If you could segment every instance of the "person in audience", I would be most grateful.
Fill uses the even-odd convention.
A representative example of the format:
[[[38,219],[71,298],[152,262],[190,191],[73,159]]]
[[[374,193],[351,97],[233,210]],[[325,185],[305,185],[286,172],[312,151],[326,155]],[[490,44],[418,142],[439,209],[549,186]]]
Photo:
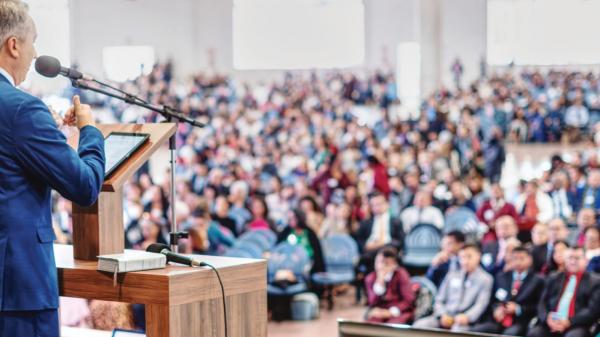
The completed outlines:
[[[229,203],[226,196],[221,195],[216,198],[215,201],[214,213],[211,216],[212,220],[218,223],[222,226],[226,228],[236,237],[239,235],[236,224],[235,220],[229,216],[230,209],[229,208]]]
[[[583,246],[587,260],[590,261],[595,257],[600,255],[600,228],[596,227],[590,227],[585,230]]]
[[[559,217],[566,221],[570,221],[574,214],[573,211],[573,207],[575,203],[575,197],[569,188],[569,178],[566,172],[562,170],[553,173],[551,178],[552,188],[548,193],[553,203],[553,218]]]
[[[450,184],[450,191],[452,196],[448,203],[446,210],[456,207],[464,207],[469,209],[475,212],[475,206],[473,202],[470,198],[470,193],[466,187],[461,181],[455,181]]]
[[[484,235],[482,242],[485,243],[496,240],[495,223],[497,219],[503,216],[510,216],[516,221],[520,218],[513,205],[505,200],[504,195],[504,191],[497,182],[490,187],[490,198],[484,202],[482,206],[478,209],[476,213],[479,220],[487,225],[489,229]]]
[[[482,249],[482,254],[481,263],[486,271],[493,275],[503,270],[510,240],[517,240],[518,228],[514,219],[510,216],[506,215],[501,217],[496,220],[495,228],[497,240],[484,245]]]
[[[415,197],[414,206],[405,209],[401,214],[401,221],[403,225],[404,233],[410,233],[410,230],[415,226],[422,223],[431,224],[442,230],[444,226],[444,218],[442,213],[439,208],[432,206],[432,197],[430,193],[425,191],[418,191]]]
[[[552,260],[552,251],[556,241],[566,241],[568,238],[568,230],[564,221],[559,218],[555,218],[548,223],[547,228],[547,233],[548,239],[546,244],[535,245],[532,249],[532,253],[534,260],[534,269],[536,272],[540,272],[547,274],[549,271],[550,264]]]
[[[367,274],[373,271],[373,265],[375,256],[381,247],[390,245],[399,250],[403,249],[404,234],[401,222],[397,219],[391,218],[389,210],[389,206],[385,196],[378,192],[374,192],[369,197],[369,201],[372,217],[362,223],[356,235],[356,239],[362,255],[358,266],[364,267],[363,273]]]
[[[312,263],[310,273],[311,275],[318,272],[325,272],[325,263],[319,238],[313,230],[307,226],[305,214],[301,210],[297,210],[289,211],[288,210],[287,219],[288,226],[279,234],[277,242],[287,242],[293,245],[299,245],[304,248]]]
[[[537,180],[532,180],[526,183],[524,191],[517,199],[515,206],[517,211],[520,215],[519,224],[519,239],[523,242],[530,242],[531,238],[530,231],[537,222],[546,222],[552,219],[554,213],[552,201],[547,194],[539,190]]]
[[[537,305],[543,289],[544,281],[541,277],[537,276],[532,269],[533,261],[529,251],[524,247],[515,247],[507,258],[508,262],[511,266],[511,270],[504,271],[496,276],[491,306],[492,313],[487,322],[474,326],[471,331],[478,332],[493,333],[505,335],[521,336],[526,333],[530,321],[535,315],[537,309]]]
[[[584,208],[591,208],[595,210],[597,215],[600,211],[600,169],[594,169],[589,172],[587,179],[587,183],[585,185],[578,188],[576,194],[576,209],[579,213],[579,211]]]
[[[368,322],[377,323],[384,323],[405,324],[412,321],[414,313],[414,308],[415,294],[413,290],[408,272],[398,264],[398,251],[392,247],[383,247],[378,253],[375,260],[375,271],[366,276],[365,283],[369,308],[366,315]]]
[[[426,273],[426,277],[434,283],[436,287],[439,287],[442,282],[449,271],[453,270],[460,269],[460,265],[458,257],[459,252],[465,244],[465,235],[459,231],[453,231],[444,235],[442,239],[440,252],[434,257]]]
[[[563,272],[565,268],[565,264],[564,253],[569,249],[569,244],[565,241],[556,241],[553,246],[551,259],[548,265],[547,270],[543,270],[541,274],[545,274],[549,275],[553,273],[559,272]]]
[[[324,238],[332,235],[341,234],[345,234],[347,235],[352,233],[353,225],[351,210],[351,206],[344,202],[337,205],[335,204],[330,204],[327,210],[327,214],[322,226],[319,235],[320,238]]]
[[[583,246],[585,239],[585,233],[588,228],[595,227],[597,226],[596,215],[596,211],[591,208],[582,208],[577,215],[577,223],[578,233],[574,245]]]
[[[531,233],[532,235],[532,241],[530,245],[533,247],[539,246],[543,246],[547,245],[548,239],[548,227],[546,224],[542,223],[537,223],[532,229]]]
[[[252,199],[251,206],[252,220],[247,224],[246,229],[247,231],[258,230],[264,230],[271,229],[272,226],[269,220],[269,209],[266,202],[264,198],[256,196]]]
[[[248,186],[246,182],[238,180],[233,183],[230,188],[229,201],[231,204],[229,211],[229,217],[235,221],[236,229],[235,233],[241,234],[243,233],[245,225],[252,220],[252,215],[246,206],[246,201],[248,194]]]
[[[537,313],[538,321],[536,326],[528,332],[527,337],[550,337],[554,336],[577,337],[583,337],[590,336],[590,328],[600,317],[600,281],[598,277],[585,271],[586,267],[586,261],[583,249],[579,247],[573,247],[564,252],[566,264],[565,271],[556,273],[547,279],[541,299],[538,306]]]
[[[486,272],[480,267],[481,253],[478,247],[474,245],[466,245],[459,251],[460,270],[449,271],[441,285],[435,300],[433,315],[418,320],[414,323],[414,327],[425,328],[442,328],[454,331],[467,331],[478,322],[487,309],[490,299],[493,286],[493,277]]]

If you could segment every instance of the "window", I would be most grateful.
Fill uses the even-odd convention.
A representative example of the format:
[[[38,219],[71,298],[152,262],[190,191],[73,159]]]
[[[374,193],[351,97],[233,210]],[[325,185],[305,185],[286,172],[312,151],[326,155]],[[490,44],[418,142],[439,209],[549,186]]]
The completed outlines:
[[[234,0],[233,15],[233,60],[235,69],[300,69],[323,68],[339,68],[359,65],[364,61],[365,44],[364,5],[362,0]]]
[[[103,53],[103,65],[107,78],[113,81],[122,82],[135,79],[141,75],[146,75],[151,72],[156,59],[154,48],[150,46],[114,46],[104,48]]]
[[[600,29],[596,22],[600,7],[600,0],[489,0],[488,5],[487,50],[489,64],[504,65],[513,62],[519,65],[542,65],[595,64],[599,63],[600,45],[597,41]]]

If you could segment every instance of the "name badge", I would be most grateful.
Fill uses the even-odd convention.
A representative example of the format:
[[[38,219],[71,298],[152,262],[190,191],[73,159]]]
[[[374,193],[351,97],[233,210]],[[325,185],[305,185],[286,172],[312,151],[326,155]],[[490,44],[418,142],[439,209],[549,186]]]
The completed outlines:
[[[585,197],[585,204],[588,205],[594,204],[595,198],[593,195],[589,195]]]
[[[450,287],[453,288],[461,288],[462,284],[461,280],[457,278],[455,278],[450,280]]]
[[[483,255],[481,259],[481,263],[486,267],[491,265],[493,261],[492,255],[489,253],[487,253]]]
[[[496,291],[495,295],[496,299],[497,299],[500,301],[506,301],[508,294],[508,292],[504,289],[500,288]]]

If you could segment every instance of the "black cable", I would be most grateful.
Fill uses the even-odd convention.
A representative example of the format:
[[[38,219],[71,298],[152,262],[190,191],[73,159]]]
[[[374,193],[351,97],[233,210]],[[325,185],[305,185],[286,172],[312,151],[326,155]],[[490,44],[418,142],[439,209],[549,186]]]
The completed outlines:
[[[228,337],[228,330],[226,300],[225,296],[224,287],[221,279],[219,273],[215,267],[205,262],[201,262],[200,265],[202,266],[206,266],[212,269],[215,273],[218,279],[221,288],[223,304],[224,319],[225,331],[224,329],[225,335],[225,337]]]

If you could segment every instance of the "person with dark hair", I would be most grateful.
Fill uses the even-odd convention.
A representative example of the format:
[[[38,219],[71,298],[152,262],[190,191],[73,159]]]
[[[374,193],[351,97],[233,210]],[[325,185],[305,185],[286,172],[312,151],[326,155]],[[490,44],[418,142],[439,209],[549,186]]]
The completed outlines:
[[[548,265],[547,270],[545,270],[545,274],[549,275],[556,272],[563,272],[565,268],[565,264],[564,253],[568,250],[569,246],[568,242],[560,240],[554,243],[551,255],[551,259]]]
[[[482,242],[485,243],[496,240],[495,227],[495,221],[499,218],[506,215],[511,217],[516,221],[518,220],[519,216],[516,211],[514,206],[510,203],[506,201],[503,190],[499,184],[495,182],[490,189],[490,196],[476,212],[478,219],[489,227],[489,231],[484,236]]]
[[[598,277],[585,271],[586,261],[583,249],[578,247],[568,249],[565,253],[565,271],[559,272],[549,277],[546,282],[542,296],[537,308],[538,324],[528,332],[528,337],[552,337],[556,336],[575,337],[590,337],[590,326],[596,323],[600,316],[600,281]]]
[[[433,259],[426,273],[426,277],[432,281],[437,287],[439,287],[446,275],[451,270],[455,270],[461,268],[458,259],[458,253],[463,246],[466,239],[464,234],[460,231],[451,231],[442,237],[441,250]]]
[[[214,212],[211,216],[212,220],[218,222],[222,226],[228,229],[236,238],[240,233],[237,232],[237,228],[235,220],[229,216],[229,202],[226,196],[220,195],[215,199],[215,203]]]
[[[549,272],[552,259],[552,250],[553,252],[555,242],[560,241],[566,241],[568,237],[568,230],[564,221],[560,218],[556,218],[548,222],[548,224],[540,223],[536,224],[532,230],[533,233],[539,233],[542,235],[547,234],[547,239],[545,243],[535,244],[532,248],[532,254],[534,261],[534,271],[546,274]]]
[[[491,306],[492,312],[487,322],[477,325],[470,330],[476,332],[496,333],[506,335],[522,336],[526,333],[528,325],[531,320],[535,315],[538,302],[540,298],[544,283],[543,279],[535,274],[531,268],[533,260],[528,249],[524,247],[515,247],[507,257],[507,262],[513,269],[501,273],[496,277]]]
[[[406,270],[400,266],[398,259],[398,251],[393,247],[388,246],[379,250],[375,260],[375,271],[366,276],[365,283],[369,308],[367,312],[367,321],[377,323],[386,323],[405,324],[413,320],[415,295],[411,286],[410,276]]]
[[[288,225],[278,236],[278,243],[285,241],[293,245],[300,245],[305,249],[312,262],[312,266],[310,272],[312,274],[325,271],[325,265],[320,242],[318,237],[314,231],[307,226],[305,214],[301,211],[297,209],[292,211],[288,211],[287,215]]]
[[[517,241],[518,228],[515,219],[508,215],[506,215],[497,219],[495,222],[496,241],[489,242],[484,245],[482,249],[482,265],[486,271],[493,275],[503,270],[505,264],[505,260],[511,241]]]
[[[258,230],[269,229],[273,229],[269,220],[269,209],[267,204],[264,198],[259,196],[252,197],[251,206],[252,219],[246,226],[246,231]]]
[[[466,245],[459,251],[460,270],[449,271],[440,287],[436,297],[433,314],[418,320],[414,323],[414,327],[425,328],[439,328],[450,329],[454,331],[466,331],[478,322],[487,309],[490,299],[493,286],[493,278],[480,267],[481,251],[477,245]]]

